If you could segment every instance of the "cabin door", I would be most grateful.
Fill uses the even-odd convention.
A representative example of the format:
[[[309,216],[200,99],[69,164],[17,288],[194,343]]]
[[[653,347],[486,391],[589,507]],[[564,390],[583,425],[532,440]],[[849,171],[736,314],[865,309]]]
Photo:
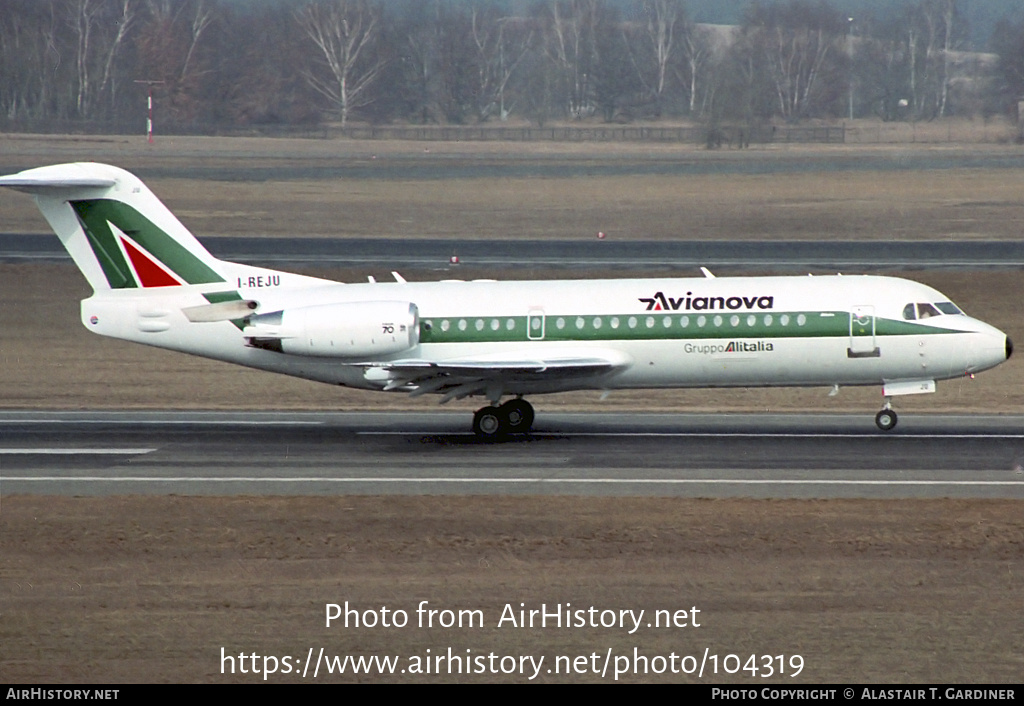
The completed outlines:
[[[857,305],[851,310],[850,315],[848,358],[872,358],[880,356],[880,350],[877,346],[876,335],[876,319],[873,305]]]

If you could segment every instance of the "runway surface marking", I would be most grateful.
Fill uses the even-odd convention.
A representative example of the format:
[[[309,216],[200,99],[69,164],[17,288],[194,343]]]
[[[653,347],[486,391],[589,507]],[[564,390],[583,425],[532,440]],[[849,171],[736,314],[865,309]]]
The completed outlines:
[[[0,448],[0,455],[139,455],[151,453],[157,450],[156,448],[75,448],[44,447],[40,448]]]
[[[235,482],[256,483],[410,483],[418,484],[437,483],[466,484],[627,484],[650,485],[656,484],[679,485],[711,484],[752,485],[821,485],[916,486],[1024,486],[1024,479],[1000,481],[908,480],[837,480],[815,479],[736,479],[724,478],[678,479],[574,478],[531,478],[527,477],[503,478],[399,477],[264,477],[242,476],[208,477],[170,476],[166,477],[118,476],[2,476],[2,481],[49,482],[165,483],[172,482],[211,483],[231,483]]]
[[[89,424],[104,425],[144,425],[151,426],[172,425],[244,426],[324,426],[324,421],[308,420],[204,420],[198,419],[176,420],[150,420],[142,419],[125,422],[121,420],[109,419],[70,419],[48,418],[30,418],[26,419],[3,419],[2,424],[54,424],[77,425]]]
[[[546,437],[555,436],[561,438],[635,438],[703,438],[707,437],[736,438],[780,438],[813,439],[817,438],[890,439],[1024,439],[1024,433],[992,433],[984,432],[959,434],[955,433],[930,433],[900,432],[893,433],[803,432],[725,432],[711,430],[691,432],[575,432],[535,431],[517,438]],[[409,436],[475,438],[475,435],[468,433],[449,433],[434,431],[386,431],[364,430],[354,432],[358,436]]]

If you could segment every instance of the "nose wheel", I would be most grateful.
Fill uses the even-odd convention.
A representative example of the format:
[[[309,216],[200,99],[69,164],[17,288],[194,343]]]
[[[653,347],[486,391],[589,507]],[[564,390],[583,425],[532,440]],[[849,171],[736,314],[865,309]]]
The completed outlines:
[[[509,435],[529,432],[535,417],[534,409],[528,402],[521,398],[515,398],[499,406],[489,406],[478,409],[474,415],[472,429],[479,438],[486,440],[493,440],[505,437]]]
[[[897,415],[890,407],[882,410],[876,415],[875,420],[876,424],[881,431],[890,431],[896,426],[898,419]]]

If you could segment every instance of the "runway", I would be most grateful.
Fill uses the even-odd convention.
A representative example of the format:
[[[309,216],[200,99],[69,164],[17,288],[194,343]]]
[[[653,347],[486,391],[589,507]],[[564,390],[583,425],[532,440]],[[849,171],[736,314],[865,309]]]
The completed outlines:
[[[1003,268],[1024,266],[1024,242],[1007,240],[863,241],[717,241],[695,240],[650,241],[544,240],[481,240],[419,239],[204,236],[201,241],[214,255],[222,259],[275,268],[294,266],[387,264],[394,267],[443,268],[458,277],[458,268],[449,266],[451,256],[457,255],[463,266],[543,266],[582,269],[609,267],[768,267],[780,272],[812,268],[865,272],[897,268]],[[0,233],[0,262],[26,263],[71,261],[58,239],[49,234]]]
[[[481,443],[468,430],[468,413],[0,412],[0,496],[21,493],[52,495],[173,494],[184,495],[510,494],[788,498],[908,498],[935,497],[1024,498],[1024,416],[903,415],[895,432],[878,433],[870,415],[658,414],[551,414],[540,411],[533,433],[501,443]]]

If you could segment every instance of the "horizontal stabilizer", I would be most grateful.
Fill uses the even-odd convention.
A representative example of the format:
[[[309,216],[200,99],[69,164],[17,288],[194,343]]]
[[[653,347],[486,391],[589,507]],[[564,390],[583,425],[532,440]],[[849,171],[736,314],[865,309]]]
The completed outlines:
[[[37,168],[6,176],[0,177],[0,187],[7,187],[28,192],[55,189],[109,188],[118,183],[111,177],[97,174],[86,164],[74,163]]]

